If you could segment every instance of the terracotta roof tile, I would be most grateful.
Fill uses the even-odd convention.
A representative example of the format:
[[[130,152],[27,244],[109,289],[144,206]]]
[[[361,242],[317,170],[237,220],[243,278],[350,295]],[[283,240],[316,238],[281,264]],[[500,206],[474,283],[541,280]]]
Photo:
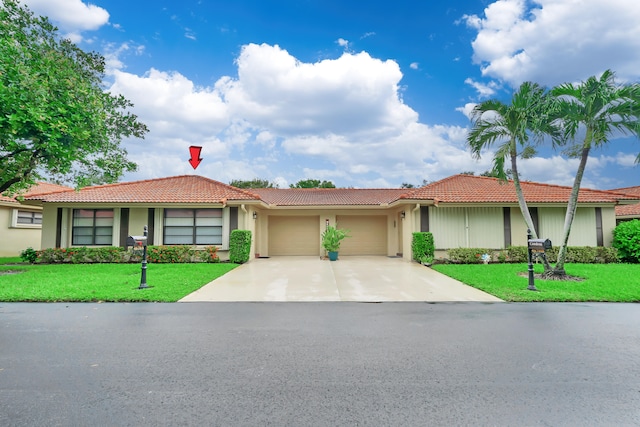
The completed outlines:
[[[27,198],[31,200],[41,200],[45,202],[131,203],[224,203],[228,200],[259,200],[258,196],[248,191],[236,188],[208,178],[194,175],[185,175],[172,177],[86,187],[78,191],[73,190],[60,193],[53,193],[39,196],[35,195]]]
[[[263,188],[261,189],[252,189],[265,203],[272,205],[285,206],[331,206],[354,205],[379,205],[388,204],[399,199],[401,195],[406,193],[407,189],[356,189],[334,188],[298,189],[285,189]]]
[[[459,174],[441,180],[411,191],[403,198],[421,200],[433,200],[437,202],[456,203],[517,203],[517,195],[512,181],[506,182],[500,182],[497,178],[483,177]],[[530,203],[568,203],[571,191],[571,187],[553,185],[522,181],[521,183],[526,200]],[[619,200],[635,199],[633,196],[614,193],[610,191],[594,190],[582,188],[579,194],[578,203],[615,203]]]
[[[33,196],[64,191],[72,190],[72,188],[66,186],[44,182],[39,182],[33,186],[26,192],[20,195],[25,198]],[[18,203],[15,196],[14,198],[0,195],[0,201],[9,202],[14,202]]]
[[[636,204],[616,206],[615,211],[616,216],[639,217],[640,219],[640,203],[636,203]],[[628,187],[609,190],[617,193],[621,193],[633,196],[640,197],[640,186],[636,186],[632,187]]]

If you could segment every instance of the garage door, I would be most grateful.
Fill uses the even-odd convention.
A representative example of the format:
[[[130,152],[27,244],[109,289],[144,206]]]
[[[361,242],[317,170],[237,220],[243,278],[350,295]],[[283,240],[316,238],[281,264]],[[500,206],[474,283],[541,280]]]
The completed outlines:
[[[336,220],[339,228],[344,228],[350,230],[351,237],[342,241],[339,253],[342,255],[387,255],[387,216],[337,216]]]
[[[320,249],[319,220],[319,216],[269,216],[269,256],[288,255],[319,255]]]

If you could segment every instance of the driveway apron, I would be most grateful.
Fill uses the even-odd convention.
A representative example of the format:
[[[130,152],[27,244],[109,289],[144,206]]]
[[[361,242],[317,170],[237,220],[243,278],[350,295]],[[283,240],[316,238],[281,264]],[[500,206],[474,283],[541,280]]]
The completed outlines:
[[[316,257],[292,256],[282,256],[265,259],[254,259],[222,276],[183,298],[179,302],[230,301],[343,301],[368,302],[417,301],[433,302],[440,301],[467,301],[498,302],[502,300],[413,262],[407,262],[401,259],[378,256],[345,256],[335,262],[320,259]]]

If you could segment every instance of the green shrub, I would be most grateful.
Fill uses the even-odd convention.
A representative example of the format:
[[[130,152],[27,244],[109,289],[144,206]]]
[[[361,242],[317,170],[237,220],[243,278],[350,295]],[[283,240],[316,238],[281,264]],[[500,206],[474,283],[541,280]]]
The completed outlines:
[[[37,261],[41,263],[70,263],[74,264],[83,263],[133,263],[142,262],[143,248],[133,248],[127,251],[120,247],[102,247],[98,248],[86,247],[73,247],[71,248],[53,248],[37,251]],[[150,263],[181,263],[202,262],[215,263],[220,262],[216,246],[209,246],[202,250],[198,250],[190,246],[179,245],[175,246],[148,246],[147,258]]]
[[[481,248],[454,248],[447,251],[450,262],[468,264],[480,263],[483,262],[483,255],[488,254],[491,262],[510,263],[524,263],[528,262],[528,248],[525,246],[511,246],[505,250],[493,250]],[[616,248],[602,247],[567,247],[567,263],[613,263],[618,262],[618,252]],[[545,252],[549,263],[556,263],[559,247],[553,247]],[[533,262],[539,262],[538,258],[534,257]]]
[[[450,261],[456,263],[471,264],[484,262],[482,258],[485,253],[491,255],[494,251],[484,248],[452,248],[447,251]]]
[[[435,251],[435,247],[434,243],[433,234],[429,232],[413,232],[412,235],[412,256],[413,260],[420,262],[425,256],[428,258],[433,259]]]
[[[636,263],[640,262],[640,220],[634,218],[634,220],[622,222],[613,229],[613,241],[612,245],[618,250],[618,254],[621,260],[625,262]]]
[[[251,248],[251,230],[239,230],[237,229],[232,231],[230,235],[229,252],[229,258],[232,263],[242,264],[248,261],[249,259]]]
[[[528,261],[527,247],[523,246],[509,246],[506,251],[505,262],[510,263],[523,263]]]
[[[28,262],[32,264],[35,263],[38,257],[38,252],[32,248],[30,247],[20,252],[20,257],[24,262]]]

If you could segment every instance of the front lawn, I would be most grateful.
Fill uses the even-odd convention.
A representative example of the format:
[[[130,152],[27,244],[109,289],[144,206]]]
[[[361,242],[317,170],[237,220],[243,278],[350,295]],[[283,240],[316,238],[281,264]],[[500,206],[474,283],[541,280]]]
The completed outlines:
[[[560,281],[535,279],[535,285],[539,292],[527,290],[528,283],[527,264],[441,264],[434,265],[433,269],[469,285],[507,301],[520,302],[535,301],[558,302],[584,302],[589,301],[596,302],[640,302],[640,264],[567,264],[565,269],[569,275],[580,277],[584,281]],[[542,273],[542,265],[534,265],[534,273]]]
[[[189,264],[148,264],[147,273],[147,284],[151,287],[140,290],[141,264],[62,264],[40,265],[21,264],[15,265],[6,264],[0,265],[0,301],[11,302],[25,301],[32,302],[90,302],[94,301],[125,302],[147,301],[160,302],[174,302],[178,300],[220,276],[235,268],[238,264],[224,263],[193,263]],[[2,259],[5,263],[10,260]]]

